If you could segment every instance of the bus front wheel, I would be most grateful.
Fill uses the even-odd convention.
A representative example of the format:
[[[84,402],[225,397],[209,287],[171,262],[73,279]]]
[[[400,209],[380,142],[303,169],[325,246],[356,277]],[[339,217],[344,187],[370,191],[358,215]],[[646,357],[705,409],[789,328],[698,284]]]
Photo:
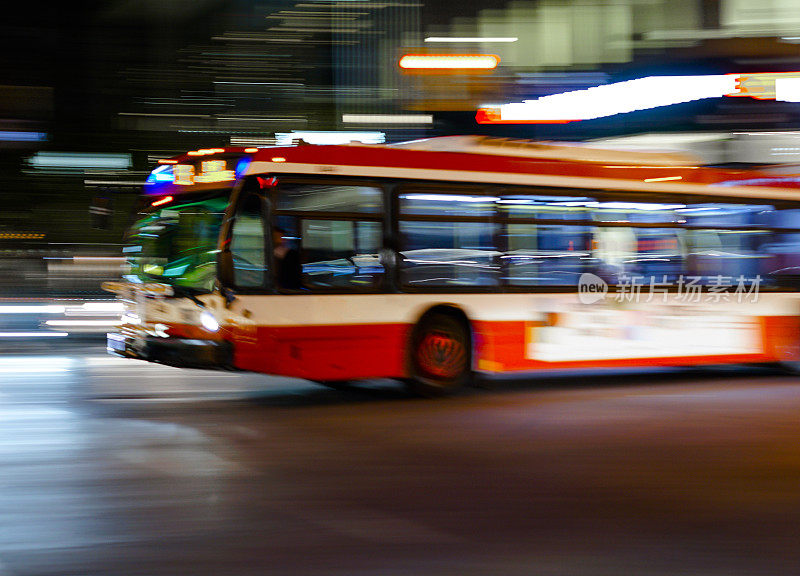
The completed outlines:
[[[413,392],[426,396],[438,396],[452,393],[468,384],[471,378],[471,340],[466,319],[461,319],[454,314],[439,312],[434,312],[423,317],[412,333],[410,345],[410,380],[406,382]]]

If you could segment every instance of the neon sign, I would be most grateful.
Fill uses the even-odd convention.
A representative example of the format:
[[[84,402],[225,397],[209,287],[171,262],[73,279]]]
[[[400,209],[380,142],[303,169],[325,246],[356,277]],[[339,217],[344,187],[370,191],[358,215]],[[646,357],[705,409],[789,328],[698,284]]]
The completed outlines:
[[[749,97],[763,100],[800,101],[800,72],[782,72],[778,73],[739,73],[719,75],[675,76],[652,76],[545,96],[534,100],[490,106],[479,108],[476,114],[476,121],[481,124],[562,123],[593,119],[699,100],[726,96],[735,97]]]
[[[406,54],[400,58],[398,65],[402,69],[408,71],[483,71],[495,69],[500,61],[500,57],[492,54]]]

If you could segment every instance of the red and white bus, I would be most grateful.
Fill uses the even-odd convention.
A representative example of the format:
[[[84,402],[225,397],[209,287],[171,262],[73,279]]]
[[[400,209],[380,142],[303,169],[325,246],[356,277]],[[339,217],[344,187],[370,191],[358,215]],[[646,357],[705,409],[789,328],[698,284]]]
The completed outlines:
[[[702,166],[684,155],[604,150],[582,145],[561,145],[482,137],[445,137],[392,145],[353,145],[199,150],[164,161],[148,178],[138,219],[130,231],[125,250],[131,268],[124,281],[105,286],[127,304],[120,331],[108,335],[109,352],[173,365],[227,368],[298,377],[326,383],[373,378],[401,378],[422,394],[449,392],[467,383],[472,375],[587,367],[793,362],[800,360],[800,194],[793,176],[775,177]]]

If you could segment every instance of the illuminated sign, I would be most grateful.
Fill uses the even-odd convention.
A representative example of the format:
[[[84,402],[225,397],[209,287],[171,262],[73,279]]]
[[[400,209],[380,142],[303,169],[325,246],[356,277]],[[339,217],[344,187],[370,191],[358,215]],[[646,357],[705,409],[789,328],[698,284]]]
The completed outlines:
[[[742,97],[750,97],[765,100],[785,100],[785,94],[781,94],[781,87],[786,88],[792,85],[796,79],[800,79],[800,72],[785,72],[781,73],[756,73],[738,74],[736,82],[736,92],[727,96]]]
[[[427,37],[423,40],[426,42],[451,43],[512,43],[517,41],[518,37]]]
[[[342,114],[342,122],[347,123],[376,124],[429,124],[433,123],[433,115],[429,114]]]
[[[190,185],[194,184],[195,168],[193,165],[185,164],[177,164],[173,166],[174,183],[177,185]]]
[[[457,71],[468,72],[493,70],[500,62],[500,56],[488,54],[408,54],[401,57],[398,64],[401,69],[408,71]]]
[[[187,186],[203,183],[209,183],[229,181],[235,180],[236,176],[235,171],[228,168],[226,160],[202,160],[197,167],[192,164],[178,164],[170,161],[152,171],[147,181],[149,184],[172,183],[176,185]]]
[[[194,181],[198,183],[221,182],[235,179],[235,171],[227,169],[227,165],[225,160],[208,160],[200,162],[201,172],[194,177]]]
[[[88,169],[129,169],[132,163],[130,154],[91,153],[69,152],[43,152],[37,153],[27,160],[29,165],[37,169],[71,169],[75,170]]]
[[[677,76],[653,76],[545,96],[534,100],[481,107],[476,114],[476,121],[481,124],[562,123],[592,119],[711,98],[727,96],[777,100],[793,102],[800,101],[800,72],[783,72],[779,73],[739,73],[719,75]]]

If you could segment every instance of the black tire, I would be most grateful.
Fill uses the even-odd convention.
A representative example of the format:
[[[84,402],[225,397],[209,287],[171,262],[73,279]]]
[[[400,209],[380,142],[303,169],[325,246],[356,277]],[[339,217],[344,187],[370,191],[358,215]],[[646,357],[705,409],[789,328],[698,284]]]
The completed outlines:
[[[409,370],[411,378],[406,383],[414,393],[426,396],[440,396],[454,393],[470,383],[472,377],[471,358],[471,339],[466,322],[451,314],[436,312],[423,317],[412,333],[409,349]]]

